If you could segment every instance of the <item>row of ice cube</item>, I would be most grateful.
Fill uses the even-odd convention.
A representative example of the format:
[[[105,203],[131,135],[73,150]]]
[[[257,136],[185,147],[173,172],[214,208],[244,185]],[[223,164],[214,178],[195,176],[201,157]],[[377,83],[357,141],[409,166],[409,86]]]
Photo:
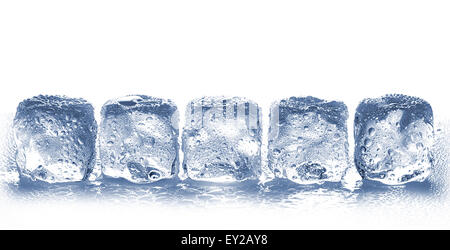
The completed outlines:
[[[123,178],[136,183],[147,183],[174,176],[179,172],[178,117],[177,107],[172,101],[141,95],[124,97],[108,101],[102,108],[100,125],[97,139],[97,128],[92,105],[82,99],[41,95],[23,101],[19,104],[14,121],[14,131],[17,148],[16,162],[21,175],[27,178],[53,183],[85,180],[94,168],[97,146],[103,176]],[[270,125],[268,139],[268,167],[275,176],[303,184],[341,181],[345,172],[354,166],[349,161],[347,128],[348,110],[343,102],[327,101],[312,97],[292,97],[273,103],[270,112]],[[354,135],[355,141],[354,160],[358,171],[363,178],[379,181],[388,184],[398,184],[414,181],[422,181],[428,176],[432,163],[431,148],[433,141],[433,113],[430,105],[422,99],[403,95],[389,95],[383,97],[363,100],[357,108],[354,123]],[[221,182],[257,179],[262,173],[261,154],[262,135],[261,122],[261,108],[254,102],[241,98],[205,97],[191,101],[187,107],[185,125],[182,136],[183,170],[190,179]]]

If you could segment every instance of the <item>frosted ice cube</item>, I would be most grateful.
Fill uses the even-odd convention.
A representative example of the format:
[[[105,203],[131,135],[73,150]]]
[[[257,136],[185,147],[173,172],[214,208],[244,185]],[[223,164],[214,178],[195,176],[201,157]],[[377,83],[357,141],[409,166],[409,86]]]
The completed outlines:
[[[161,179],[173,177],[178,170],[178,152],[179,148],[178,139],[178,113],[177,108],[172,101],[141,95],[123,97],[111,100],[104,104],[101,113],[102,118],[100,126],[99,137],[99,151],[103,174],[110,177],[117,178],[123,178],[135,183],[150,183]]]
[[[346,105],[342,102],[321,100],[313,97],[292,97],[275,103],[271,106],[268,151],[268,159],[269,167],[277,177],[286,178],[294,182],[302,184],[312,184],[327,182],[340,182],[346,170],[349,166],[348,147],[348,138],[346,122],[348,118],[348,113]]]
[[[433,115],[431,106],[425,101],[419,98],[402,95],[388,95],[383,97],[363,100],[359,105],[356,112],[354,124],[355,142],[355,163],[360,173],[363,178],[373,180],[392,185],[405,183],[413,181],[423,181],[429,174],[432,163],[432,156],[430,151],[433,141]]]
[[[261,173],[261,138],[260,109],[257,104],[247,99],[235,97],[234,98],[216,97],[202,97],[204,98],[193,100],[188,106],[186,112],[186,124],[183,133],[183,147],[184,157],[183,166],[188,175],[191,179],[198,180],[218,182],[224,182],[241,181],[249,179],[257,179]]]
[[[17,146],[16,162],[22,176],[50,183],[69,182],[80,181],[87,177],[92,169],[95,157],[95,146],[97,127],[94,117],[92,105],[84,100],[58,96],[48,96],[40,95],[23,101],[19,105],[13,123],[15,142]]]

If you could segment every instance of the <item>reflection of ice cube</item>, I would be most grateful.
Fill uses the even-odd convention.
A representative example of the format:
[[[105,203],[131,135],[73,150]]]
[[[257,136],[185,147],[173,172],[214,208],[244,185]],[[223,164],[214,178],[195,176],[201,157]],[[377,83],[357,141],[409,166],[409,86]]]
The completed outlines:
[[[78,99],[56,96],[44,96],[40,95],[23,101],[18,106],[13,125],[15,140],[17,147],[17,152],[16,161],[22,175],[35,180],[39,180],[51,183],[80,181],[84,179],[92,169],[95,156],[95,145],[97,126],[93,112],[93,107],[83,99]]]
[[[175,104],[170,101],[142,95],[128,96],[108,101],[103,107],[101,112],[102,118],[100,129],[99,139],[100,143],[99,150],[103,174],[110,177],[117,178],[123,178],[135,183],[149,183],[160,179],[172,177],[178,171],[178,112]]]
[[[402,95],[390,95],[379,98],[363,100],[358,106],[355,117],[355,162],[360,173],[364,178],[394,185],[414,181],[423,181],[429,174],[432,161],[432,157],[430,151],[433,141],[433,115],[431,107],[426,101],[418,98]]]
[[[192,101],[188,106],[186,113],[186,125],[183,132],[183,146],[184,158],[183,165],[185,170],[190,178],[196,180],[200,180],[221,182],[238,181],[257,178],[261,172],[261,154],[260,150],[261,144],[260,108],[255,103],[243,98],[206,97]]]
[[[344,173],[349,166],[348,151],[348,139],[346,122],[348,117],[348,113],[346,105],[341,102],[321,100],[313,97],[306,97],[302,98],[293,97],[282,100],[273,104],[271,108],[270,118],[268,159],[269,167],[277,177],[287,178],[295,182],[303,184],[321,183],[326,181],[335,182],[341,181]]]

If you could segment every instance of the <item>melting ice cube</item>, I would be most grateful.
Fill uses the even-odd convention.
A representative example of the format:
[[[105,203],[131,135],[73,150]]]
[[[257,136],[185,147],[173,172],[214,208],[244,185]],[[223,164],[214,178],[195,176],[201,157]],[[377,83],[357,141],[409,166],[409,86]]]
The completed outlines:
[[[123,178],[135,183],[148,183],[165,178],[169,178],[178,172],[178,152],[179,148],[178,141],[178,113],[177,108],[172,101],[141,95],[135,96],[128,96],[108,101],[103,107],[101,113],[102,118],[100,126],[99,141],[99,150],[103,174],[110,177],[117,178]]]
[[[327,101],[312,97],[292,97],[272,104],[270,118],[268,159],[269,167],[277,177],[286,178],[297,183],[306,184],[322,183],[326,181],[333,182],[340,182],[346,170],[349,166],[348,149],[348,139],[346,122],[348,117],[347,107],[344,103],[335,101]]]
[[[186,109],[186,124],[183,134],[183,146],[184,158],[183,165],[186,172],[190,179],[219,182],[224,182],[241,181],[249,179],[257,179],[261,172],[261,138],[260,109],[257,104],[245,98],[205,97],[191,101]]]
[[[23,101],[18,106],[13,125],[15,141],[17,146],[16,162],[22,176],[50,183],[82,181],[89,174],[93,167],[95,156],[95,146],[97,127],[93,112],[93,107],[84,100],[58,96],[48,96],[40,95]]]
[[[421,99],[404,95],[388,95],[383,97],[363,100],[359,105],[356,112],[354,124],[355,128],[355,162],[359,172],[364,178],[379,181],[383,183],[392,185],[405,183],[413,181],[422,181],[429,175],[432,163],[432,155],[430,151],[433,143],[433,114],[431,106],[425,101]]]

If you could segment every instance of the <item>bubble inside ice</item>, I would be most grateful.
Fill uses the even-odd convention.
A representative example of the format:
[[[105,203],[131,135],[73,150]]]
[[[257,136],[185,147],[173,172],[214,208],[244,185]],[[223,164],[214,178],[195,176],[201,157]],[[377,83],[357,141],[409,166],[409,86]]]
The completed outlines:
[[[256,103],[243,98],[206,97],[192,101],[188,106],[186,112],[186,125],[184,129],[183,136],[184,168],[189,178],[197,180],[220,182],[225,182],[240,181],[257,178],[261,172],[261,140],[260,109]]]
[[[94,117],[92,106],[84,100],[65,97],[40,95],[23,101],[19,105],[13,123],[15,142],[17,147],[16,162],[22,176],[34,180],[38,180],[50,183],[82,181],[92,169],[95,156],[95,146],[97,127]]]
[[[272,104],[270,118],[268,158],[269,167],[277,177],[286,178],[294,182],[302,184],[311,184],[322,183],[326,181],[333,182],[340,182],[346,170],[349,166],[348,149],[348,139],[346,122],[348,117],[348,113],[346,105],[342,102],[330,101],[326,101],[312,97],[292,97]]]
[[[100,126],[99,144],[102,169],[104,175],[115,178],[123,178],[135,183],[148,183],[162,179],[172,177],[178,171],[178,112],[175,104],[170,101],[142,95],[128,96],[108,101],[103,107],[101,112],[102,120]]]
[[[355,116],[355,162],[360,173],[364,178],[379,181],[383,183],[392,185],[405,183],[413,181],[423,181],[429,175],[432,163],[432,156],[430,150],[433,143],[433,114],[431,106],[425,101],[419,98],[402,95],[390,95],[379,98],[366,99],[361,102],[358,107]]]

